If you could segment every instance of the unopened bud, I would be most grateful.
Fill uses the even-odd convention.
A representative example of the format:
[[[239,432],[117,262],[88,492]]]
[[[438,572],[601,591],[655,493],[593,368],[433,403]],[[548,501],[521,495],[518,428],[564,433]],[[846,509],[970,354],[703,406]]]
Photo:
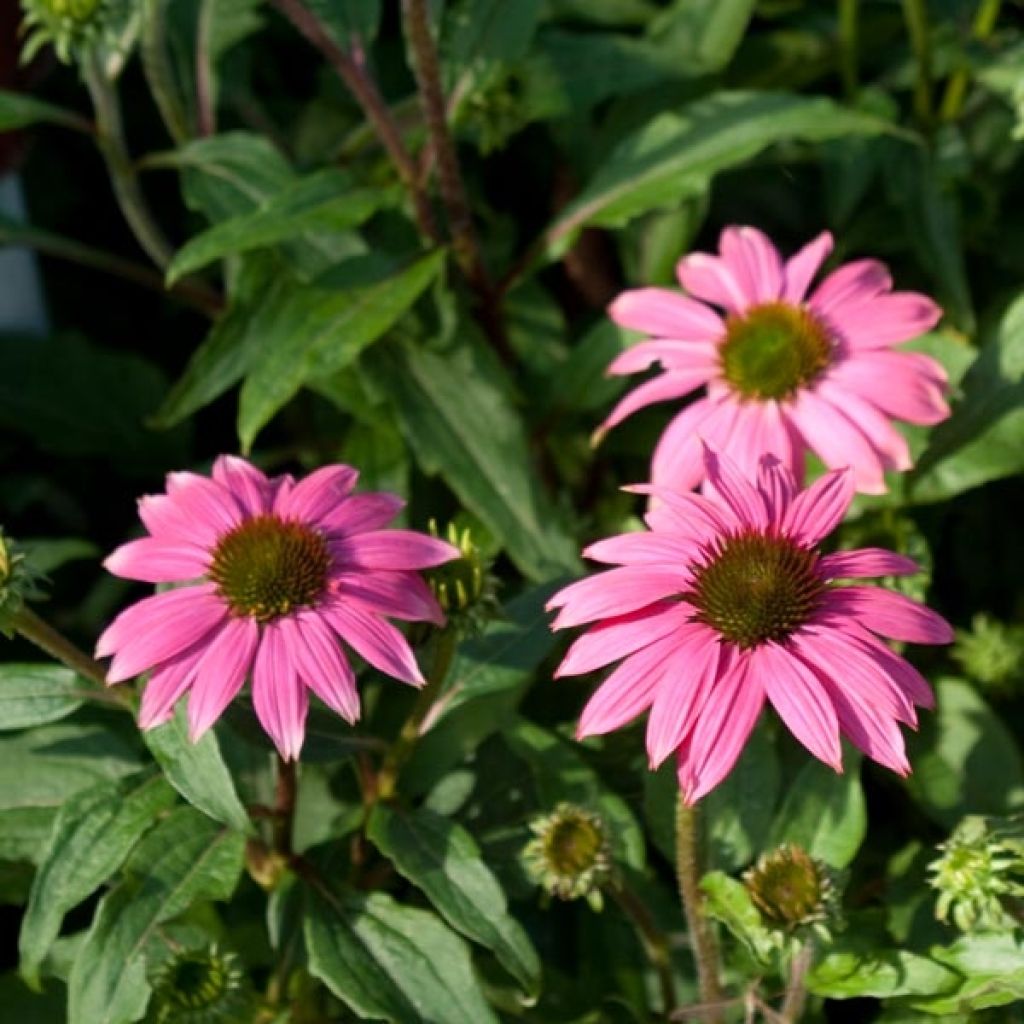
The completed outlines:
[[[602,906],[601,888],[611,879],[612,863],[607,831],[603,820],[596,814],[573,804],[561,803],[549,814],[535,819],[529,826],[535,834],[523,850],[523,859],[529,874],[546,892],[562,900],[585,898],[596,910]]]
[[[760,856],[755,864],[744,873],[743,882],[753,902],[760,912],[767,927],[787,932],[810,926],[823,938],[828,938],[828,923],[837,916],[838,893],[829,868],[796,844],[785,844]]]

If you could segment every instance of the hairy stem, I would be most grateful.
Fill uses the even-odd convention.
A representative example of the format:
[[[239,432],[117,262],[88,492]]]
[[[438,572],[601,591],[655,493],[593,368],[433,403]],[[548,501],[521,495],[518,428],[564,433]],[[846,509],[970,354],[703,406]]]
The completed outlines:
[[[856,99],[858,90],[859,10],[859,0],[839,0],[838,11],[840,54],[840,71],[845,98],[851,102]]]
[[[914,91],[914,108],[916,116],[923,126],[930,128],[933,116],[932,81],[932,41],[926,0],[903,0],[904,16],[917,65],[917,73]]]
[[[806,942],[795,955],[790,966],[786,992],[780,1011],[782,1019],[786,1024],[793,1024],[800,1020],[805,1008],[807,997],[805,978],[813,960],[814,948],[812,942]]]
[[[620,877],[610,887],[611,894],[620,908],[635,927],[648,958],[657,975],[663,1004],[662,1011],[667,1015],[672,1013],[676,1006],[674,985],[668,941],[646,906]]]
[[[955,120],[961,112],[970,77],[969,67],[960,67],[949,79],[940,107],[940,117],[946,121]],[[983,0],[980,4],[973,23],[971,34],[974,39],[980,41],[987,39],[994,31],[1001,9],[1001,0]]]
[[[141,190],[132,160],[127,150],[120,107],[115,87],[104,75],[95,59],[84,66],[84,77],[94,105],[97,125],[97,141],[106,163],[118,204],[137,241],[156,266],[163,270],[170,262],[173,251],[153,217]]]
[[[430,672],[411,712],[384,758],[377,780],[377,799],[389,800],[395,796],[399,772],[411,755],[419,739],[422,725],[438,697],[449,671],[457,646],[457,632],[448,627],[436,634],[434,657]]]
[[[202,5],[200,14],[195,47],[195,80],[197,111],[197,131],[200,137],[208,137],[216,133],[216,113],[212,71],[209,53],[209,39],[211,28],[211,7],[208,3]]]
[[[342,49],[300,0],[273,0],[274,5],[312,45],[322,53],[354,96],[392,162],[399,177],[409,194],[421,234],[433,242],[439,242],[440,238],[430,205],[419,182],[415,163],[406,147],[389,109],[364,63]]]
[[[707,1018],[713,1024],[720,1024],[722,1017],[717,1007],[721,1003],[723,996],[719,978],[719,952],[717,942],[703,909],[703,897],[699,887],[701,875],[699,814],[697,808],[688,806],[680,793],[677,804],[676,823],[676,863],[679,891],[696,964],[698,985],[702,1002],[710,1008]]]

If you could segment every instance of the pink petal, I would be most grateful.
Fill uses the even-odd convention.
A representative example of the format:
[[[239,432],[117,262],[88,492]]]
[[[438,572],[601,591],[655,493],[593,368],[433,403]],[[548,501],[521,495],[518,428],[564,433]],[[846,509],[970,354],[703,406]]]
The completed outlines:
[[[284,619],[281,623],[292,659],[301,680],[329,707],[352,725],[360,718],[360,702],[354,673],[343,653],[336,637],[315,611],[304,611],[293,619]]]
[[[707,367],[717,371],[720,362],[718,348],[715,343],[690,342],[670,340],[644,341],[621,352],[609,365],[605,373],[612,376],[632,374],[647,370],[656,363],[660,363],[665,370],[684,371]]]
[[[944,619],[933,611],[903,595],[880,587],[849,586],[828,590],[822,601],[823,611],[852,616],[870,630],[881,635],[906,642],[928,644],[950,644],[954,637],[952,629]]]
[[[870,401],[827,378],[817,384],[815,390],[832,406],[842,410],[845,416],[856,424],[871,445],[881,455],[885,468],[903,471],[911,469],[912,461],[908,444],[904,436],[894,428],[888,418]]]
[[[656,687],[666,669],[669,655],[675,650],[678,641],[673,637],[667,637],[628,657],[596,690],[582,711],[576,734],[578,739],[610,732],[628,723],[646,710],[651,704]]]
[[[229,532],[241,523],[243,516],[239,505],[227,489],[212,479],[189,472],[174,472],[167,475],[167,496],[186,520],[190,520],[220,535]]]
[[[195,742],[213,725],[240,690],[252,666],[260,636],[259,628],[255,620],[248,618],[232,618],[209,643],[195,670],[195,679],[189,696],[188,709],[190,739]]]
[[[209,554],[199,547],[147,537],[124,544],[114,550],[103,563],[108,572],[119,577],[153,583],[175,582],[195,579],[205,574],[209,564]]]
[[[599,562],[622,565],[664,565],[675,567],[689,563],[699,556],[700,550],[698,545],[679,536],[662,533],[635,532],[604,539],[589,546],[583,550],[584,557]]]
[[[599,437],[641,409],[653,404],[682,397],[704,384],[717,371],[712,367],[692,370],[665,372],[656,377],[637,386],[631,390],[619,401],[595,433]]]
[[[673,418],[662,433],[653,453],[651,475],[656,484],[680,491],[688,491],[699,483],[703,475],[703,461],[697,430],[703,431],[707,421],[721,405],[701,397],[690,404]]]
[[[659,602],[630,613],[607,619],[588,630],[571,645],[565,657],[554,673],[555,678],[584,674],[596,670],[680,631],[693,615],[693,609],[686,604],[673,602]]]
[[[147,730],[164,724],[173,717],[174,706],[192,684],[197,666],[205,648],[204,644],[197,644],[180,654],[162,663],[151,675],[142,694],[138,719],[140,729]]]
[[[918,564],[911,558],[885,549],[875,548],[864,548],[837,552],[822,557],[818,563],[819,571],[823,578],[830,580],[849,577],[879,577],[893,575],[911,575],[920,571]]]
[[[718,675],[722,648],[715,634],[705,626],[694,624],[689,630],[677,637],[677,648],[667,661],[664,672],[656,689],[646,733],[646,743],[651,771],[657,769],[682,743],[691,730]]]
[[[944,371],[934,360],[917,353],[880,350],[867,352],[860,351],[833,368],[832,376],[836,383],[855,392],[870,401],[888,415],[917,425],[933,425],[949,417],[949,408],[944,396],[946,388]]]
[[[651,530],[677,536],[687,541],[704,542],[723,532],[728,532],[739,528],[739,523],[730,511],[701,494],[644,484],[626,486],[622,490],[633,493],[650,495],[655,501],[644,519]]]
[[[755,486],[741,472],[729,457],[705,444],[704,451],[707,496],[725,506],[742,526],[758,529],[765,528],[768,524],[765,506]]]
[[[99,638],[96,648],[96,657],[115,655],[107,676],[109,684],[125,680],[179,653],[217,628],[227,615],[226,606],[216,594],[213,583],[179,588],[145,598],[121,612]]]
[[[279,620],[267,624],[263,629],[254,663],[252,693],[254,709],[261,724],[274,743],[283,760],[297,760],[303,744],[308,706],[307,690],[300,682],[286,636]]]
[[[763,685],[751,669],[750,659],[741,653],[731,659],[729,666],[716,681],[707,698],[692,732],[678,750],[678,775],[685,802],[691,805],[716,786],[734,766],[760,714],[764,701]]]
[[[154,539],[167,543],[198,547],[210,551],[227,531],[221,529],[217,521],[211,522],[205,519],[191,517],[186,509],[182,508],[179,502],[166,495],[147,495],[138,500],[138,510],[140,519]]]
[[[829,274],[810,297],[809,304],[812,310],[827,316],[838,309],[868,302],[880,294],[892,290],[892,280],[885,265],[875,260],[865,259],[846,264]]]
[[[358,472],[351,467],[344,465],[331,465],[319,469],[300,480],[294,487],[279,493],[275,501],[275,512],[284,518],[309,523],[316,523],[337,509],[350,493],[357,482]]]
[[[721,448],[735,463],[741,474],[750,480],[754,480],[757,476],[761,459],[766,455],[774,456],[795,473],[797,465],[802,468],[803,458],[802,445],[798,456],[791,431],[778,403],[772,400],[736,403],[737,415],[727,446]]]
[[[875,296],[869,303],[835,307],[831,313],[831,320],[847,343],[857,349],[871,349],[882,348],[914,339],[932,329],[942,317],[941,307],[924,295],[907,291]]]
[[[727,227],[722,233],[719,245],[721,254],[748,298],[750,305],[773,302],[780,297],[783,286],[782,262],[777,249],[764,233],[754,227]]]
[[[332,628],[368,663],[383,673],[415,686],[423,685],[424,680],[407,640],[396,628],[375,614],[365,611],[354,603],[350,605],[338,600],[323,606],[322,613]]]
[[[378,493],[366,493],[350,496],[319,520],[318,525],[327,532],[346,535],[381,529],[389,524],[405,505],[404,500],[393,494],[382,492]]]
[[[891,650],[886,644],[861,626],[857,625],[855,631],[849,631],[851,640],[860,645],[914,704],[930,709],[935,707],[935,696],[926,680],[911,664]]]
[[[833,238],[830,232],[826,231],[807,244],[788,260],[784,269],[785,282],[782,297],[785,301],[796,304],[803,301],[811,282],[825,260],[833,249]]]
[[[689,575],[682,569],[657,566],[628,566],[604,571],[569,585],[557,593],[549,602],[547,608],[562,608],[551,628],[557,630],[604,618],[620,616],[684,591],[689,583]]]
[[[256,517],[269,513],[271,504],[271,484],[265,474],[243,458],[231,455],[221,455],[214,461],[212,472],[213,479],[231,493],[247,517]]]
[[[721,307],[731,312],[742,312],[752,303],[726,261],[717,256],[703,253],[693,253],[680,260],[676,268],[677,279],[686,291],[696,298]]]
[[[394,529],[362,532],[331,543],[330,550],[345,567],[388,570],[409,570],[433,567],[461,557],[460,550],[447,542],[415,531]]]
[[[815,546],[837,527],[845,515],[853,498],[854,493],[852,473],[848,470],[836,470],[825,474],[794,498],[783,523],[783,532],[792,539],[806,546]]]
[[[608,310],[610,318],[617,324],[625,328],[639,331],[654,337],[690,341],[710,341],[720,337],[724,329],[721,319],[714,311],[690,298],[662,288],[645,288],[623,292],[613,301]]]
[[[766,513],[771,524],[781,526],[784,522],[790,506],[797,492],[797,485],[793,475],[783,461],[769,454],[761,458],[758,470],[758,489],[765,504]]]
[[[429,587],[418,573],[398,571],[393,572],[375,571],[374,572],[340,573],[332,577],[330,587],[341,600],[354,602],[364,607],[367,611],[408,621],[427,621],[437,625],[443,625],[446,617]]]

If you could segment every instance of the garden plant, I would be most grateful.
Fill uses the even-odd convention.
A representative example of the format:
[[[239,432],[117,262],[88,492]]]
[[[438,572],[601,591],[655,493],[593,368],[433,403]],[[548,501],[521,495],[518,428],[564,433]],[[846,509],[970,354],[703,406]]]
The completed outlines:
[[[327,1024],[569,1024],[1024,1021],[1024,7],[1001,0],[19,0],[0,17],[0,508],[0,1020],[14,1024]]]

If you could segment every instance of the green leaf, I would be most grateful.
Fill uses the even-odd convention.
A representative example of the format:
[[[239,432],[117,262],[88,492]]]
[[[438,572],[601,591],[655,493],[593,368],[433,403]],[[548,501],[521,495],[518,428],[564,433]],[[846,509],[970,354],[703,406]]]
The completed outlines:
[[[0,731],[32,727],[59,720],[74,712],[83,703],[83,693],[90,690],[89,684],[81,680],[71,670],[59,665],[43,664],[2,663],[0,667]]]
[[[652,35],[689,75],[694,77],[719,71],[728,64],[743,38],[756,4],[756,0],[686,0],[677,3],[653,24]]]
[[[224,900],[231,896],[241,872],[245,839],[240,833],[230,831],[192,808],[182,807],[149,833],[136,849],[128,866],[128,877],[100,901],[93,923],[74,963],[69,984],[69,1024],[131,1024],[143,1015],[150,995],[146,973],[147,947],[156,937],[158,926],[185,911],[197,900]]]
[[[187,717],[184,702],[180,702],[174,718],[165,725],[143,732],[143,738],[171,784],[187,801],[213,818],[244,832],[250,829],[249,817],[239,798],[233,780],[222,756],[215,732],[209,730],[196,744],[189,741]]]
[[[564,253],[584,226],[620,227],[644,212],[678,204],[682,199],[701,194],[717,172],[746,162],[772,144],[785,141],[820,141],[848,134],[872,134],[888,130],[887,122],[841,107],[825,97],[806,97],[775,93],[724,92],[692,103],[679,113],[663,112],[633,135],[626,137],[602,163],[598,172],[575,199],[564,208],[544,236],[549,258],[556,258]]]
[[[423,890],[435,908],[450,925],[467,937],[492,950],[500,962],[534,999],[539,993],[541,964],[524,930],[508,913],[505,892],[483,860],[481,852],[472,836],[458,824],[426,809],[403,812],[378,803],[371,814],[367,833],[370,839],[404,877]]]
[[[446,80],[458,98],[463,97],[486,73],[490,66],[498,62],[511,62],[526,54],[535,30],[540,7],[540,0],[516,0],[515,4],[503,0],[462,0],[451,5],[445,20],[441,50],[441,58]]]
[[[861,757],[846,750],[844,760],[844,773],[840,775],[816,759],[808,760],[789,788],[776,817],[771,836],[771,846],[777,846],[789,842],[799,844],[810,854],[837,868],[843,868],[852,861],[866,834],[867,824],[864,796],[860,781]]]
[[[307,5],[316,15],[343,48],[349,49],[355,46],[366,48],[376,37],[379,27],[381,15],[381,7],[380,0],[306,0]]]
[[[104,783],[74,795],[61,808],[55,820],[49,846],[34,879],[19,939],[22,973],[31,984],[38,985],[39,966],[58,934],[65,913],[80,903],[117,871],[144,832],[154,823],[158,815],[170,808],[177,798],[173,790],[159,775],[148,774],[123,783]]]
[[[951,418],[934,429],[930,443],[910,476],[909,485],[913,500],[923,502],[943,500],[989,481],[1016,474],[1024,470],[1024,295],[1018,295],[995,324],[983,334],[980,354],[963,379],[963,398],[956,406]]]
[[[742,883],[720,871],[713,871],[703,876],[699,884],[706,897],[705,906],[708,914],[724,923],[731,933],[744,944],[755,958],[763,963],[768,962],[775,948],[771,933],[764,925],[760,914]]]
[[[939,962],[964,975],[960,987],[943,997],[925,1002],[915,1001],[915,1005],[932,1013],[945,1013],[956,1014],[958,1020],[965,1020],[971,1012],[1024,1001],[1024,936],[1019,931],[1012,933],[966,935],[947,948],[932,948],[931,955]]]
[[[263,26],[259,11],[263,0],[202,0],[199,12],[196,43],[197,78],[205,80],[210,108],[215,109],[219,90],[218,63],[227,52]]]
[[[40,123],[50,123],[86,132],[90,130],[88,122],[75,113],[35,98],[27,94],[4,90],[0,90],[0,134]]]
[[[958,974],[932,959],[908,951],[879,948],[865,948],[865,944],[843,939],[839,940],[807,974],[807,987],[813,994],[836,999],[871,997],[886,999],[900,996],[927,995],[950,991],[955,988],[959,980]]]
[[[403,432],[422,469],[429,474],[440,473],[462,503],[490,529],[523,573],[536,581],[580,570],[575,543],[560,522],[560,516],[541,492],[534,471],[522,419],[511,404],[506,391],[490,375],[469,341],[460,341],[445,355],[409,344],[392,347],[373,365],[379,386],[390,395]]]
[[[970,684],[959,679],[943,678],[936,683],[937,704],[935,713],[923,718],[921,732],[908,736],[908,754],[915,769],[906,784],[912,796],[933,819],[950,828],[966,813],[1003,814],[1024,807],[1024,766],[1017,743],[1007,726]]]
[[[337,170],[329,169],[294,181],[250,211],[222,221],[191,239],[177,252],[167,271],[168,285],[216,260],[258,248],[273,246],[310,232],[343,232],[360,224],[391,199],[393,193],[385,189],[353,189],[349,178]]]
[[[42,573],[49,574],[69,562],[79,560],[96,558],[100,553],[99,547],[92,542],[76,538],[34,538],[20,541],[20,546],[35,569]]]
[[[497,1018],[484,999],[472,969],[469,952],[463,942],[430,912],[402,906],[383,893],[340,893],[322,883],[307,890],[304,930],[309,970],[358,1015],[397,1024],[497,1024]]]

